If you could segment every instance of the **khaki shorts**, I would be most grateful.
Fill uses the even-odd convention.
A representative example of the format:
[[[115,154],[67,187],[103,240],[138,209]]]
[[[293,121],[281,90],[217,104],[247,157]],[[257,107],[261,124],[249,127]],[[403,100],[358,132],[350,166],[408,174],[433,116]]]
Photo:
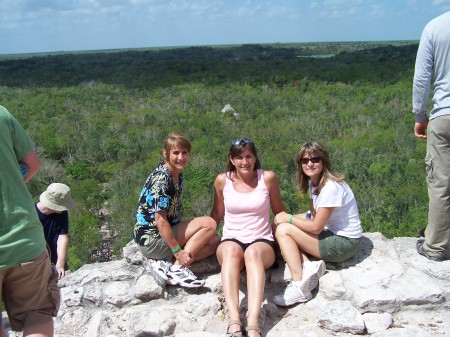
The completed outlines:
[[[47,250],[46,250],[35,259],[0,271],[0,302],[4,302],[12,330],[17,331],[22,331],[26,328],[45,323],[51,323],[57,315],[60,304],[60,292],[57,284],[58,280],[58,274],[55,267],[51,263]]]
[[[331,231],[325,230],[320,233],[319,238],[319,244],[320,258],[325,261],[330,262],[342,262],[352,257],[358,253],[360,246],[360,238],[350,238],[334,234]]]
[[[156,260],[162,260],[171,261],[174,255],[170,247],[160,235],[157,237],[153,237],[148,240],[146,245],[139,245],[139,249],[145,258],[150,258]],[[171,227],[173,233],[176,238],[176,229],[177,231],[176,225]]]

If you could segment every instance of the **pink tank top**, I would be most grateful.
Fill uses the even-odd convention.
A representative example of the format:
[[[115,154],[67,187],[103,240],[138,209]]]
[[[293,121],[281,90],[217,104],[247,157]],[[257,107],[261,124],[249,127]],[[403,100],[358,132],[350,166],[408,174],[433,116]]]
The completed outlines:
[[[231,173],[227,173],[226,180],[223,192],[225,209],[222,239],[227,239],[234,238],[243,243],[250,243],[258,239],[264,239],[274,241],[272,230],[269,220],[270,199],[269,192],[263,178],[263,170],[257,169],[258,181],[258,186],[251,192],[245,193],[237,192],[234,188],[233,183],[230,178]]]

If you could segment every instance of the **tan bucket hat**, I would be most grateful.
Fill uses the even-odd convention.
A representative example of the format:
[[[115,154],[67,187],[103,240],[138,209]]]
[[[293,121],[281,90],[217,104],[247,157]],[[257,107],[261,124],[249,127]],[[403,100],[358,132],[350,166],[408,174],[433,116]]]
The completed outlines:
[[[51,183],[47,188],[40,196],[40,202],[46,207],[53,210],[58,211],[66,211],[74,206],[74,202],[71,196],[70,188],[66,185],[61,183]]]

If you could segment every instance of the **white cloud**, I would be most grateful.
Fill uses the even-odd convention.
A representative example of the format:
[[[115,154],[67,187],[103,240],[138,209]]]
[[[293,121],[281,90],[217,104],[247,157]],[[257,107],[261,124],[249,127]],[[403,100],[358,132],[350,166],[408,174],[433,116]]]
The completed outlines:
[[[296,19],[300,17],[301,17],[302,12],[299,7],[291,6],[293,7],[278,5],[272,5],[267,8],[266,13],[267,16],[273,18],[283,18]]]
[[[399,36],[402,40],[418,36],[425,23],[442,12],[449,0],[314,0],[310,1],[296,0],[0,0],[0,53],[66,50],[123,48],[180,45],[225,44],[234,43],[264,43],[288,41],[294,42],[311,41],[386,39]]]
[[[447,0],[433,0],[432,2],[432,6],[438,6],[445,5],[449,5],[449,1]]]
[[[324,3],[325,6],[343,6],[347,5],[352,6],[363,4],[362,0],[325,0]],[[368,1],[364,2],[367,3],[367,2]]]
[[[372,4],[369,9],[368,14],[373,17],[381,17],[385,15],[385,7],[381,5]]]
[[[158,0],[129,0],[129,2],[133,5],[149,4],[158,3]]]

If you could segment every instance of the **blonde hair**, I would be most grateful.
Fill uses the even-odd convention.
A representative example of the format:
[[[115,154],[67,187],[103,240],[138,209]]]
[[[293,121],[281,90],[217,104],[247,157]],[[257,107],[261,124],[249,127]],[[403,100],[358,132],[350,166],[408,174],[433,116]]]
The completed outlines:
[[[309,177],[304,173],[301,161],[307,153],[311,156],[317,157],[321,158],[323,165],[323,170],[322,170],[318,186],[316,186],[315,194],[318,195],[325,184],[329,180],[337,182],[341,182],[344,180],[344,176],[342,174],[334,172],[332,170],[328,152],[324,145],[316,141],[314,141],[303,144],[297,153],[295,159],[297,166],[297,182],[299,190],[303,194],[307,194],[309,186]]]
[[[164,148],[166,155],[164,159],[167,161],[169,157],[170,151],[173,147],[178,147],[181,149],[186,150],[190,153],[192,145],[188,139],[182,135],[174,132],[171,132],[166,138],[164,144]]]

